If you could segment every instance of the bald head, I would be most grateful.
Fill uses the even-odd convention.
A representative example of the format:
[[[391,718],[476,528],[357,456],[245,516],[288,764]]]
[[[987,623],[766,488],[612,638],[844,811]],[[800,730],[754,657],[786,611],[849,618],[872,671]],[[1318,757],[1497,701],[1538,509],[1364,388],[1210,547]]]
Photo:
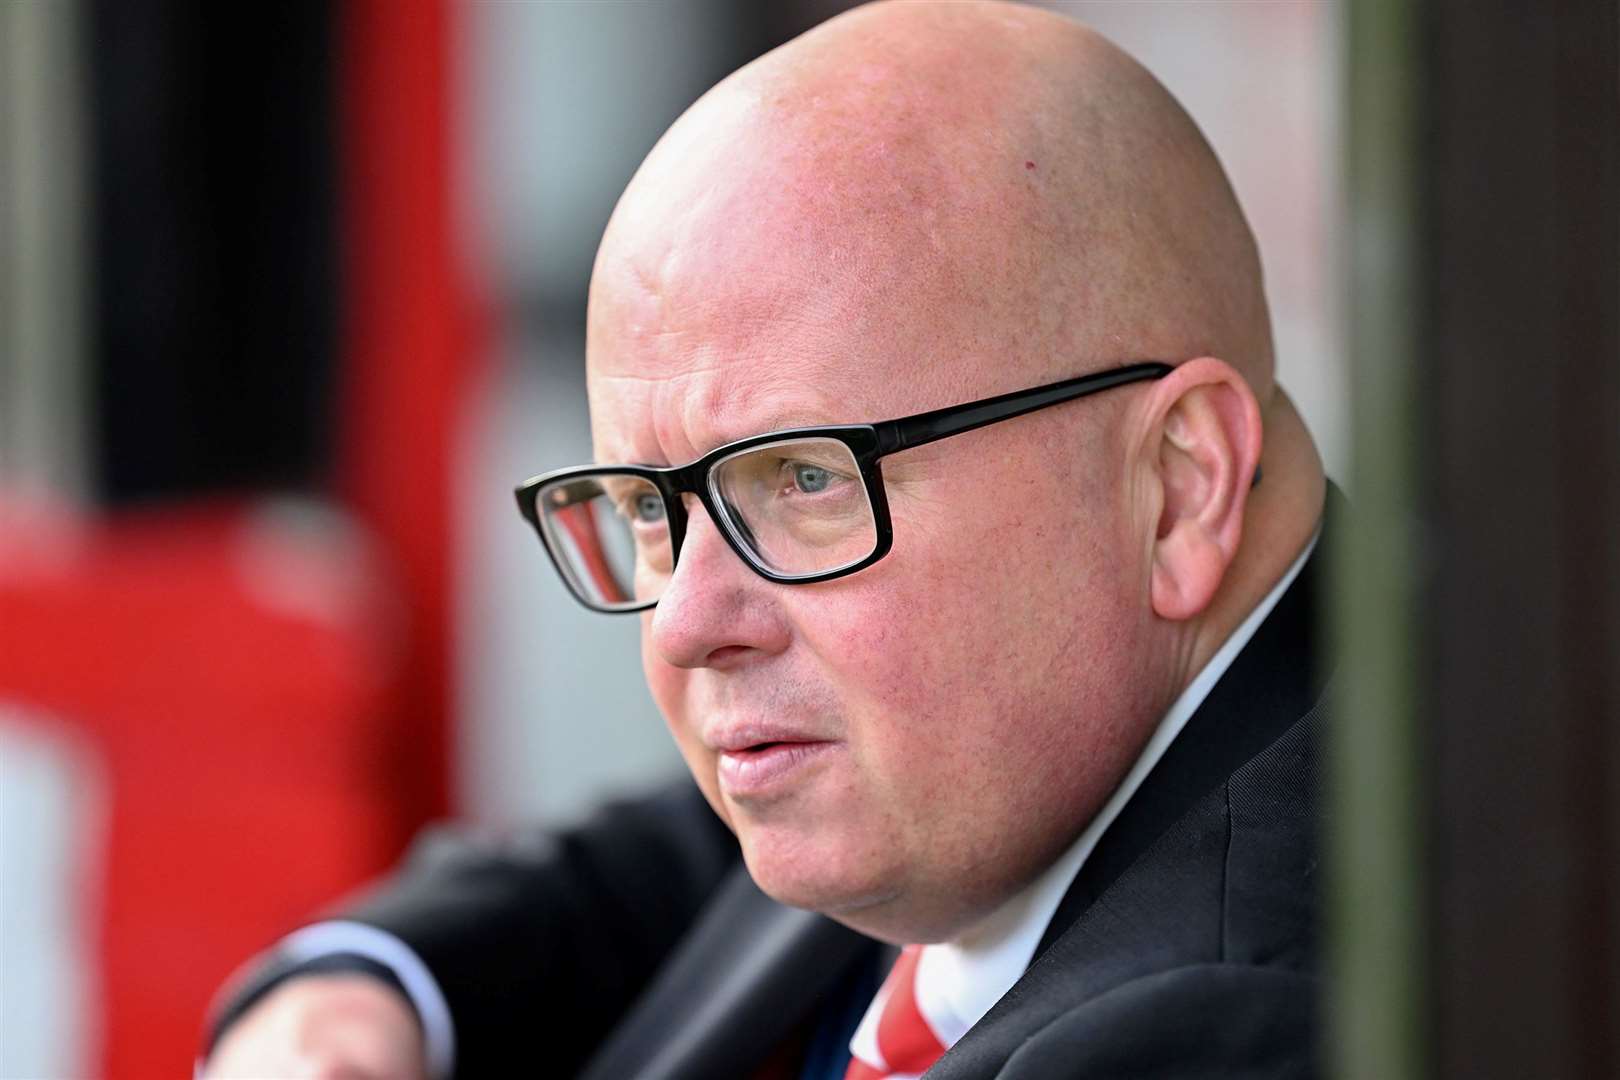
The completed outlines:
[[[1315,522],[1308,439],[1273,384],[1270,337],[1254,243],[1223,174],[1194,125],[1149,74],[1094,33],[1050,14],[1006,4],[874,4],[834,20],[729,77],[683,116],[650,155],[617,208],[598,256],[589,310],[588,385],[598,461],[680,466],[716,454],[697,490],[710,494],[742,456],[760,467],[748,491],[800,525],[807,545],[872,544],[871,559],[841,576],[788,583],[756,574],[738,556],[754,537],[723,509],[678,515],[675,502],[635,511],[634,529],[669,545],[669,570],[642,622],[643,665],[651,691],[706,796],[738,833],[749,869],[766,893],[895,941],[939,940],[963,932],[1032,879],[1098,810],[1169,705],[1302,548]],[[1153,379],[885,455],[878,466],[833,449],[851,429],[772,437],[786,428],[876,423],[1149,358],[1177,364]],[[766,776],[751,753],[780,744],[821,747],[813,760]],[[1264,485],[1250,489],[1264,452]]]
[[[1272,348],[1256,248],[1221,168],[1192,121],[1150,74],[1103,38],[1064,17],[1013,5],[882,3],[855,9],[756,61],[717,86],[678,121],[646,161],[621,202],[602,246],[593,287],[592,323],[668,332],[685,305],[734,304],[752,326],[780,317],[840,319],[906,348],[879,351],[924,386],[940,383],[942,405],[959,382],[951,357],[1006,366],[1005,388],[1055,378],[1127,359],[1219,356],[1239,369],[1263,402],[1271,394]],[[770,297],[742,294],[766,272],[785,280]],[[914,346],[948,331],[952,357]],[[611,352],[592,358],[611,367]]]

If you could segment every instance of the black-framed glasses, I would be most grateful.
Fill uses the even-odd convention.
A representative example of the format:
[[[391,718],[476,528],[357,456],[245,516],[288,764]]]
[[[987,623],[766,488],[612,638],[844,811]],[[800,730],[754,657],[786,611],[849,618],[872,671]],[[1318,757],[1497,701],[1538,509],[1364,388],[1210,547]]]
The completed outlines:
[[[724,444],[689,464],[671,467],[615,465],[573,467],[540,474],[515,489],[521,514],[535,527],[551,559],[572,594],[587,607],[604,612],[640,611],[656,604],[674,571],[689,519],[682,495],[694,494],[735,553],[764,579],[785,584],[815,583],[854,573],[881,559],[892,546],[892,527],[878,461],[888,455],[1128,383],[1160,378],[1173,369],[1163,362],[1138,363],[875,424],[805,427],[767,433]]]

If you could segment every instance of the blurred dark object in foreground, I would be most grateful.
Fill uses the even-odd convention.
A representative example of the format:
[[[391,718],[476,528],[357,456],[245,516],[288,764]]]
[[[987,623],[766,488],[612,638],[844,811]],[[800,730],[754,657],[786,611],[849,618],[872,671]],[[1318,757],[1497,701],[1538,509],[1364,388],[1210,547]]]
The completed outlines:
[[[1433,536],[1425,712],[1434,719],[1432,928],[1437,1076],[1611,1078],[1620,1075],[1620,4],[1604,0],[1518,11],[1437,0],[1422,84],[1430,125],[1423,143],[1426,221],[1420,324],[1425,358],[1414,416],[1426,454],[1420,474],[1423,517]]]
[[[172,0],[94,0],[84,38],[89,54],[94,286],[92,360],[100,430],[96,456],[99,489],[108,503],[268,488],[313,490],[322,485],[330,462],[332,399],[338,342],[338,171],[334,8],[300,2],[258,9],[250,20],[226,9]]]

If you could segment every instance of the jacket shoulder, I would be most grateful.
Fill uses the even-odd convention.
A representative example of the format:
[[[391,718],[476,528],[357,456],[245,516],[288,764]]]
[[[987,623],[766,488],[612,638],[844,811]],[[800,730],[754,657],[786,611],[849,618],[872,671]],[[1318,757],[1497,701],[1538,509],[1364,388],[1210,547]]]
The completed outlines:
[[[1059,1080],[1066,1077],[1307,1078],[1319,1075],[1317,1024],[1320,978],[1312,973],[1270,966],[1227,963],[1191,965],[1153,973],[1125,982],[1062,1013],[1018,1048],[996,1075],[1003,1080]]]

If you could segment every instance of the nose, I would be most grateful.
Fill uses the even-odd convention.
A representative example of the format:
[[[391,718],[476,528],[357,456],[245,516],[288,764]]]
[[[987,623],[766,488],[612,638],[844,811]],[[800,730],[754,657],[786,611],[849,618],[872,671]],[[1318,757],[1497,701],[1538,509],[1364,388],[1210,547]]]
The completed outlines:
[[[730,546],[702,506],[689,496],[688,521],[677,562],[651,616],[648,633],[653,653],[665,663],[682,668],[730,668],[785,649],[790,635],[776,592],[783,587],[759,577]]]

